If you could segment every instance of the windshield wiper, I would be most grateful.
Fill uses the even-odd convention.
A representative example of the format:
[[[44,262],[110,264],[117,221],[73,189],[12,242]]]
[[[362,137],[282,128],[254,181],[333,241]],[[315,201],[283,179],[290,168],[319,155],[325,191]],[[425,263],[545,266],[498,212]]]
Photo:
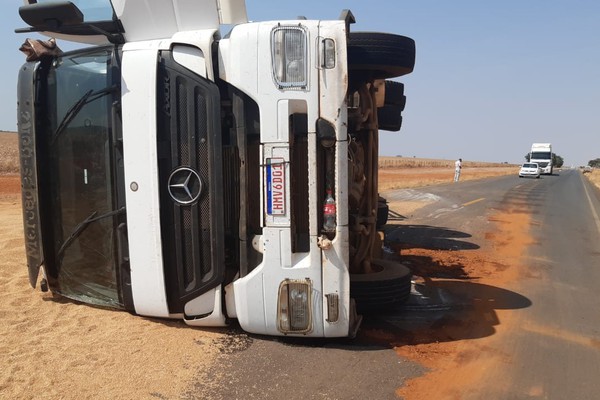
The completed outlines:
[[[66,113],[54,132],[50,141],[51,145],[55,142],[59,136],[86,104],[90,103],[104,96],[117,90],[119,88],[115,85],[96,91],[91,89],[84,94],[79,100],[72,105]]]
[[[99,220],[117,215],[125,212],[125,206],[118,209],[97,216],[98,211],[93,211],[89,216],[78,224],[73,230],[67,239],[63,243],[59,249],[56,255],[57,260],[61,260],[64,253],[68,247],[72,244],[75,239],[81,235],[90,224],[94,222]]]

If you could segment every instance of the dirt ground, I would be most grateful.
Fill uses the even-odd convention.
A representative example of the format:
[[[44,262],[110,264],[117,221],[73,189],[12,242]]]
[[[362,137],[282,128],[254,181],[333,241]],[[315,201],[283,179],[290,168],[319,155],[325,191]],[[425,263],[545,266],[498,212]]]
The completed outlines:
[[[0,342],[0,399],[89,399],[186,398],[194,389],[193,384],[220,354],[227,351],[228,336],[225,331],[191,328],[180,322],[135,317],[128,313],[111,311],[71,302],[31,288],[28,281],[24,249],[19,180],[17,176],[0,176]]]
[[[452,182],[454,177],[454,167],[446,168],[384,168],[379,170],[379,188],[380,192],[391,189],[419,187]],[[467,181],[511,174],[517,175],[519,166],[508,165],[499,167],[464,167],[461,172],[460,181]]]
[[[72,399],[95,398],[125,399],[142,398],[193,398],[194,382],[201,380],[203,374],[232,343],[227,331],[189,328],[184,323],[136,317],[124,312],[116,312],[74,303],[30,288],[28,281],[25,261],[18,175],[0,175],[0,330],[0,399]],[[499,335],[479,335],[486,338],[475,341],[470,340],[478,331],[492,329],[499,334],[511,326],[511,313],[492,304],[482,291],[471,314],[459,321],[448,321],[433,329],[416,330],[383,339],[393,343],[398,355],[422,364],[430,372],[409,382],[396,393],[408,400],[439,398],[460,398],[459,394],[470,384],[475,385],[485,371],[505,356],[493,346]],[[404,260],[420,278],[441,286],[460,281],[461,285],[454,284],[454,289],[469,291],[468,284],[476,283],[481,287],[500,287],[516,280],[523,272],[520,257],[527,243],[527,231],[530,223],[528,215],[515,212],[499,213],[490,219],[491,230],[486,234],[487,244],[477,251],[447,251],[416,248],[398,247]],[[452,180],[452,171],[433,170],[427,175],[422,171],[386,171],[380,178],[381,184],[395,186],[400,179],[405,187],[434,184],[436,179]],[[462,177],[466,180],[488,175],[465,170]],[[361,333],[376,340],[381,340],[381,332],[374,330]],[[505,167],[504,173],[517,172]]]

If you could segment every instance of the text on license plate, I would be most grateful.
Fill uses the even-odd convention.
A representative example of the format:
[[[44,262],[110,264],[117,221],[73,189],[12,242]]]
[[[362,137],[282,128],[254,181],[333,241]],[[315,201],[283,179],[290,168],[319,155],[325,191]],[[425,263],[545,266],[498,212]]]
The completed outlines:
[[[285,160],[282,158],[268,158],[266,161],[267,207],[267,214],[272,215],[286,215],[285,202],[286,183],[285,168]]]

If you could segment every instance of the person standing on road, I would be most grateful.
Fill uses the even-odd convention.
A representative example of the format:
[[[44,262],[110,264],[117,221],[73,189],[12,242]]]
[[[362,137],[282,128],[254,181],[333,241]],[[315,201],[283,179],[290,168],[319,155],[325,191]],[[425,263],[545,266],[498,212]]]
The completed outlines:
[[[458,182],[460,177],[462,165],[462,160],[460,157],[455,163],[455,169],[454,182]]]

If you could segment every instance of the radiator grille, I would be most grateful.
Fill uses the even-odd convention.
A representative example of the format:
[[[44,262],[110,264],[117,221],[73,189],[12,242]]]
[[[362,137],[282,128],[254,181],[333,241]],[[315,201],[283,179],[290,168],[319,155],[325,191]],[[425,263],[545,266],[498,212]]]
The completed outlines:
[[[186,302],[215,287],[221,282],[223,274],[223,223],[222,208],[214,206],[222,199],[221,145],[219,139],[220,128],[218,115],[219,96],[217,86],[172,61],[170,52],[162,52],[159,61],[158,76],[157,125],[161,195],[161,219],[163,259],[170,312],[182,312]],[[188,204],[179,203],[169,195],[170,178],[174,172],[182,168],[187,168],[197,173],[201,182],[201,191],[197,200]]]

